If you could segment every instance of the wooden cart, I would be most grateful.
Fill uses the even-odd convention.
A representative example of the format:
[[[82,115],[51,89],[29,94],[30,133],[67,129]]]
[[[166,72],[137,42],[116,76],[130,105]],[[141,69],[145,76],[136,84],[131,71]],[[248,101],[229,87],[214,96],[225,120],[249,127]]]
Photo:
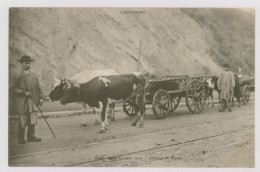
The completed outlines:
[[[240,97],[240,102],[242,99],[243,104],[245,105],[249,102],[250,96],[250,89],[251,91],[250,86],[250,80],[243,80],[239,82],[239,90],[240,88],[239,93],[238,97],[239,95]]]
[[[152,104],[152,109],[154,114],[157,119],[161,119],[166,117],[169,112],[173,112],[178,107],[182,97],[185,97],[187,106],[190,112],[195,114],[201,112],[204,108],[206,96],[206,92],[204,87],[206,75],[196,75],[192,76],[186,75],[174,75],[170,76],[161,76],[150,79],[145,89],[145,104]],[[124,112],[129,116],[134,116],[135,110],[131,103],[132,102],[125,102],[123,106]]]

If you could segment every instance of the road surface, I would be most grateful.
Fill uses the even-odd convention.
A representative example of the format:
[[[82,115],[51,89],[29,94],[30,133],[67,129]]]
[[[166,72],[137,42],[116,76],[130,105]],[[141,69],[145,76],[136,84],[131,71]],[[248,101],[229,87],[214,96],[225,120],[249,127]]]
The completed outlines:
[[[43,119],[39,119],[35,134],[43,139],[41,143],[28,143],[24,145],[18,144],[16,136],[17,120],[11,120],[9,124],[9,166],[57,166],[61,167],[66,166],[91,167],[254,167],[255,120],[254,101],[252,98],[248,105],[239,107],[235,106],[232,112],[218,112],[218,107],[206,107],[201,114],[191,114],[186,107],[180,107],[176,110],[168,115],[166,119],[158,120],[153,116],[151,108],[146,111],[145,122],[144,128],[132,127],[130,125],[133,120],[122,112],[116,112],[116,121],[110,122],[110,130],[103,134],[99,133],[100,126],[94,126],[95,115],[89,114],[89,122],[87,127],[79,127],[84,116],[70,116],[57,118],[47,118],[50,125],[58,138],[54,138]]]

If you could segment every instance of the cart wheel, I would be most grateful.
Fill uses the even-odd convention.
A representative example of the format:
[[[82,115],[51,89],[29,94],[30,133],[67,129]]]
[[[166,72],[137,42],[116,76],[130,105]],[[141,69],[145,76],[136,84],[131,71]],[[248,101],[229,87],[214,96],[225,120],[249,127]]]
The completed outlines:
[[[243,88],[242,97],[243,95],[243,102],[245,106],[248,102],[250,98],[250,87],[249,89],[248,85],[245,85]]]
[[[133,117],[135,114],[135,110],[134,106],[130,103],[128,102],[124,102],[123,107],[124,112],[130,117]]]
[[[204,86],[200,81],[196,80],[194,80],[187,86],[186,93],[186,104],[190,112],[194,114],[199,113],[204,109],[204,107],[206,96],[206,92]]]
[[[182,97],[172,97],[171,100],[171,107],[170,112],[173,112],[178,106],[180,102],[181,98]]]
[[[153,112],[156,118],[159,119],[165,118],[168,114],[170,109],[170,97],[166,90],[160,89],[157,91],[156,92],[153,97],[153,101],[152,105]]]

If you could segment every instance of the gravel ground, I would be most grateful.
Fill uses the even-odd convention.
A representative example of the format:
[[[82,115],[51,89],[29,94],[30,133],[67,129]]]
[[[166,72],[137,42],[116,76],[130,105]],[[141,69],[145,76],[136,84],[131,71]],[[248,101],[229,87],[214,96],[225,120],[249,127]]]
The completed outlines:
[[[110,122],[110,130],[103,134],[99,133],[100,126],[94,126],[94,114],[89,114],[89,123],[87,127],[79,127],[83,116],[75,116],[56,118],[49,118],[48,120],[57,137],[53,137],[43,119],[39,119],[37,127],[37,136],[43,139],[41,143],[28,143],[24,145],[17,144],[16,134],[17,120],[12,120],[9,124],[9,166],[63,166],[116,167],[247,167],[251,168],[254,167],[254,153],[255,133],[254,126],[255,120],[254,109],[255,105],[252,99],[248,105],[239,108],[235,106],[232,112],[226,112],[219,113],[216,107],[206,107],[202,113],[198,114],[190,114],[186,107],[179,107],[176,111],[169,114],[166,119],[158,120],[153,116],[151,109],[148,109],[145,118],[145,128],[130,127],[132,119],[121,112],[116,112],[116,121]]]

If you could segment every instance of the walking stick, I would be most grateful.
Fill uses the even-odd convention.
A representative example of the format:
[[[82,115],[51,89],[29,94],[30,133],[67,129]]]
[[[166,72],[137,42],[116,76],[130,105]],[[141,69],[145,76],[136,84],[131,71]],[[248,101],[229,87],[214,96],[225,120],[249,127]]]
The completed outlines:
[[[34,103],[37,107],[45,121],[51,131],[55,138],[56,138],[55,134],[54,133],[46,119],[39,107],[36,103],[33,97],[32,98]]]
[[[55,138],[56,138],[55,134],[54,133],[46,119],[39,107],[35,101],[33,97],[31,97],[34,103],[37,107],[45,121],[51,131]],[[27,86],[24,80],[22,79],[21,79],[25,86]]]

